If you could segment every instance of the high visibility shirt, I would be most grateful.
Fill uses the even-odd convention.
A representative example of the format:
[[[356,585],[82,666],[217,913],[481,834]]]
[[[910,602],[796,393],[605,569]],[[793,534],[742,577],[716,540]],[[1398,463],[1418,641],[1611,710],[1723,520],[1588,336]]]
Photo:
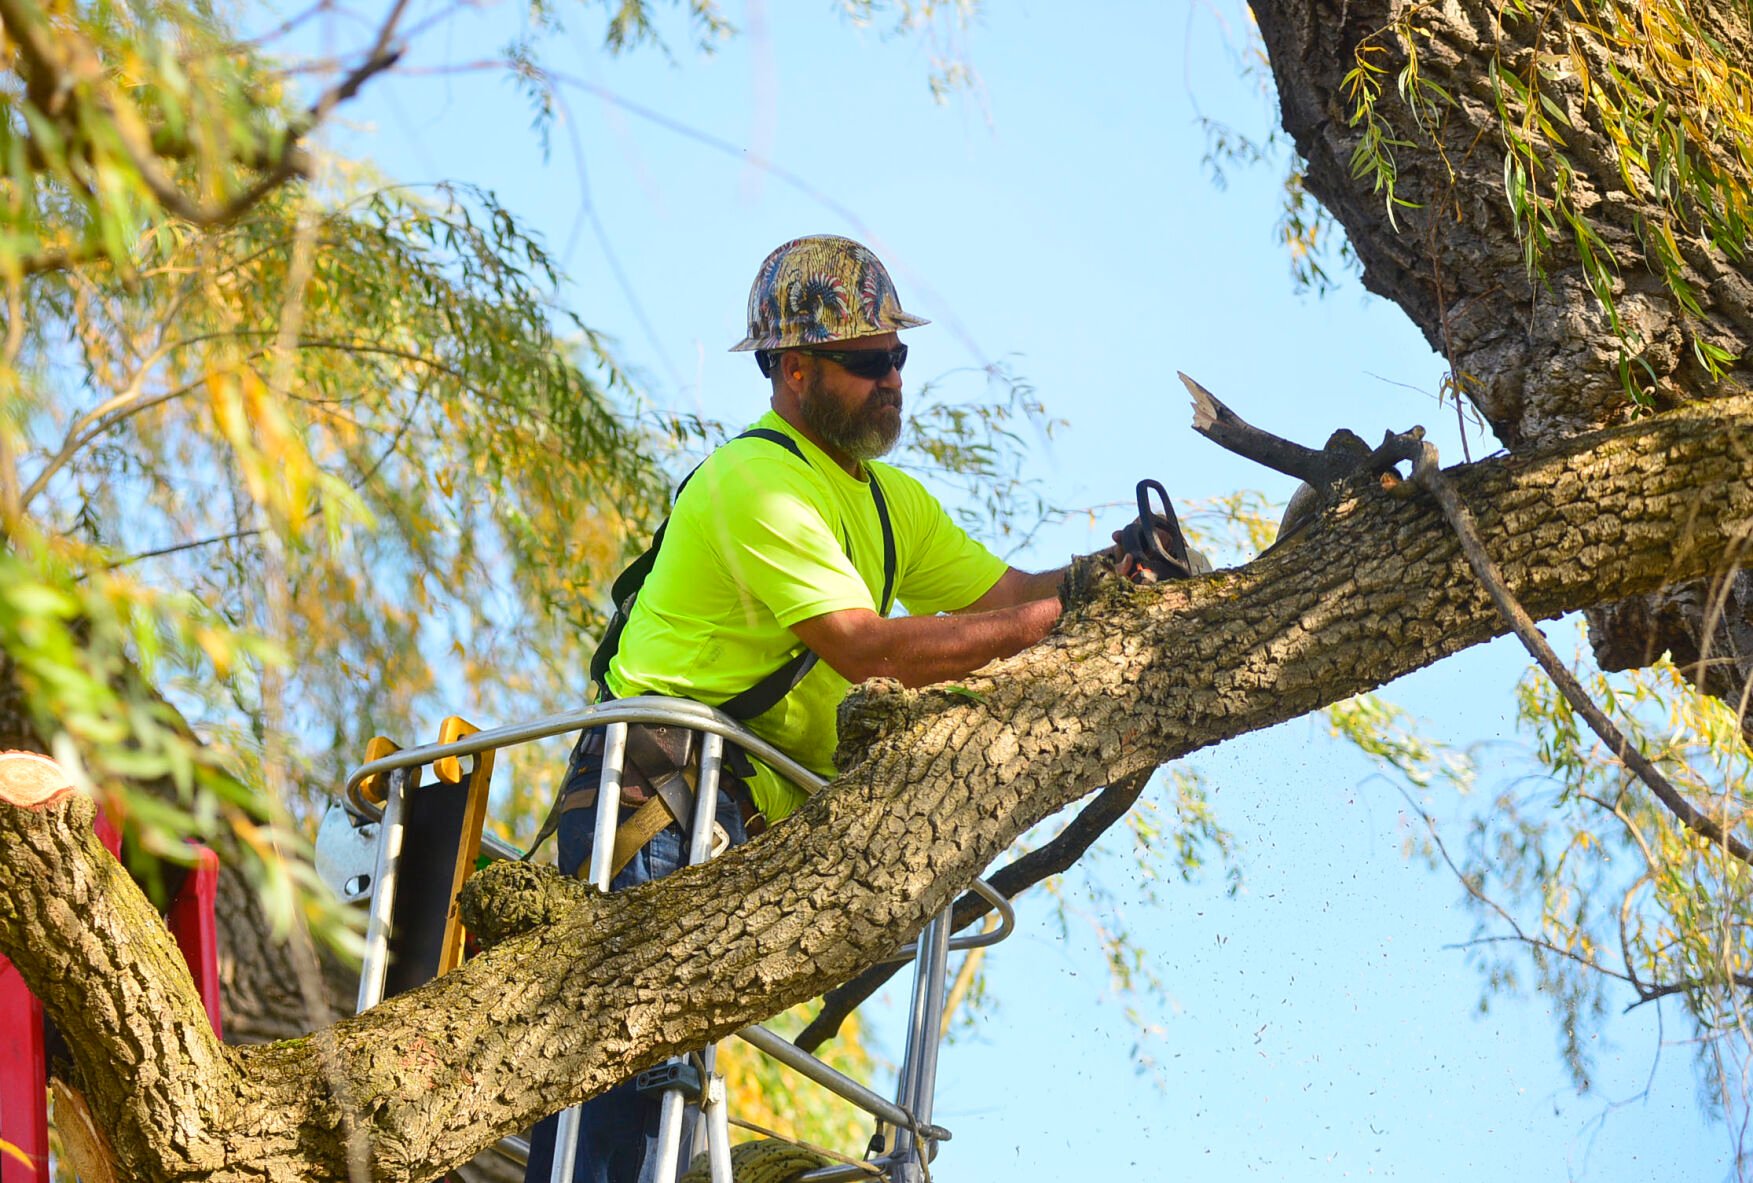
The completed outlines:
[[[868,479],[878,480],[890,515],[896,547],[895,597],[913,616],[963,609],[995,585],[1008,566],[965,532],[915,478],[888,464],[865,462],[866,479],[855,479],[775,412],[768,412],[754,426],[783,432],[798,443],[808,464],[769,439],[733,439],[716,450],[693,475],[674,507],[658,557],[635,603],[606,679],[613,695],[660,694],[719,704],[758,683],[802,648],[790,626],[827,613],[860,608],[875,611],[883,588],[883,538]],[[823,660],[773,708],[747,722],[750,729],[825,778],[835,775],[836,710],[850,683]],[[806,794],[760,765],[750,787],[757,808],[775,822],[797,807]]]

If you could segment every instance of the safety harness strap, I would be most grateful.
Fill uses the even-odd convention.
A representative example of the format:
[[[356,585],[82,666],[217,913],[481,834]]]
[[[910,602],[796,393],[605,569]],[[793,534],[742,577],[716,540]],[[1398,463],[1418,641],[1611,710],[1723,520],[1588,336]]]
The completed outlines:
[[[618,826],[610,864],[610,879],[619,874],[645,844],[673,821],[685,831],[691,829],[694,797],[693,775],[691,770],[683,769],[666,775],[653,785],[655,793]],[[579,868],[581,877],[588,870],[587,863]]]

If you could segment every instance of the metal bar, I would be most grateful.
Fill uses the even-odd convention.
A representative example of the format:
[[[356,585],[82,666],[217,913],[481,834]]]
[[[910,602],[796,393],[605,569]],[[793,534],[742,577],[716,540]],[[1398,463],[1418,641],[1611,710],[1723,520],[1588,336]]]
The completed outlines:
[[[923,1174],[919,1160],[910,1147],[903,1157],[899,1151],[889,1159],[887,1179],[891,1183],[923,1183]]]
[[[975,879],[969,888],[987,900],[1000,915],[1000,926],[990,932],[952,938],[949,951],[960,951],[993,945],[1009,937],[1015,930],[1015,912],[1009,900],[984,879]],[[912,941],[902,946],[893,954],[883,960],[881,964],[899,963],[911,960],[917,955],[918,941]]]
[[[516,847],[488,831],[483,830],[481,837],[481,847],[483,851],[500,860],[517,860],[522,858],[523,852]]]
[[[712,835],[717,805],[717,791],[724,740],[713,733],[702,737],[686,860],[687,866],[703,863],[712,858]],[[659,1129],[659,1157],[655,1183],[673,1183],[678,1164],[685,1099],[680,1086],[667,1089],[663,1092]],[[714,1056],[708,1047],[706,1077],[702,1083],[707,1092],[700,1109],[702,1119],[706,1117]],[[723,1178],[719,1177],[717,1161],[713,1166],[713,1183],[730,1183],[727,1140]],[[711,1155],[711,1129],[707,1125],[708,1150]],[[615,724],[619,729],[624,733],[626,724]]]
[[[924,1030],[922,1025],[926,1000],[927,974],[928,966],[925,960],[916,960],[908,1015],[907,1033],[902,1064],[897,1079],[896,1104],[910,1114],[915,1099],[916,1061]],[[928,947],[933,941],[942,913],[928,921],[916,944]],[[897,1131],[896,1152],[902,1148],[904,1138],[910,1137],[911,1117]]]
[[[686,1154],[686,1161],[690,1164],[698,1158],[700,1154],[707,1152],[708,1122],[704,1120],[698,1120],[694,1124]],[[702,1059],[711,1064],[713,1047],[709,1046]],[[710,1079],[710,1068],[707,1069],[707,1078]],[[702,1110],[701,1117],[706,1116]]]
[[[759,1025],[751,1025],[736,1032],[737,1036],[773,1059],[788,1067],[876,1117],[898,1127],[911,1127],[914,1119],[901,1108],[857,1081],[841,1073],[802,1050],[788,1040]]]
[[[709,1069],[707,1078],[705,1103],[702,1108],[701,1120],[706,1129],[709,1168],[711,1183],[734,1183],[729,1137],[728,1104],[724,1077],[716,1071],[709,1055]]]
[[[674,1183],[678,1173],[678,1162],[685,1103],[685,1099],[680,1088],[665,1089],[662,1096],[657,1155],[653,1183]]]
[[[363,1012],[381,1001],[387,973],[390,919],[394,905],[403,841],[408,781],[419,778],[419,766],[404,766],[396,768],[387,779],[386,793],[373,876],[373,890],[355,1012]]]
[[[573,1106],[561,1113],[557,1126],[549,1183],[572,1183],[575,1168],[577,1145],[582,1115],[582,1106]],[[525,1162],[527,1168],[527,1148]]]
[[[611,724],[605,729],[603,760],[596,804],[594,836],[589,872],[589,880],[599,891],[608,892],[614,875],[613,856],[618,821],[627,734],[626,724]]]
[[[947,908],[932,919],[918,940],[927,953],[917,967],[907,1050],[899,1086],[898,1101],[916,1117],[913,1127],[897,1127],[890,1172],[892,1183],[916,1183],[924,1177],[922,1163],[932,1161],[942,1131],[931,1125],[947,970],[952,909]]]
[[[360,766],[349,775],[342,798],[350,811],[368,821],[377,821],[382,811],[362,797],[357,789],[366,776],[426,763],[439,758],[470,755],[492,748],[505,747],[615,722],[636,723],[670,723],[730,739],[789,780],[812,793],[827,782],[767,741],[753,734],[733,719],[710,706],[690,700],[655,696],[637,696],[573,710],[525,723],[484,730],[452,742],[405,749]]]
[[[947,908],[940,916],[929,953],[928,970],[928,1004],[924,1018],[924,1041],[917,1062],[917,1074],[913,1102],[909,1107],[921,1127],[929,1125],[933,1114],[935,1087],[941,1038],[942,1019],[946,998],[947,962],[951,914]]]
[[[720,778],[724,741],[719,735],[708,734],[702,737],[699,759],[699,774],[696,787],[694,816],[691,823],[687,861],[691,865],[708,861],[712,853],[712,842],[717,806],[718,784]]]
[[[519,1166],[527,1167],[530,1147],[527,1139],[521,1136],[514,1135],[502,1138],[494,1147],[497,1153]]]

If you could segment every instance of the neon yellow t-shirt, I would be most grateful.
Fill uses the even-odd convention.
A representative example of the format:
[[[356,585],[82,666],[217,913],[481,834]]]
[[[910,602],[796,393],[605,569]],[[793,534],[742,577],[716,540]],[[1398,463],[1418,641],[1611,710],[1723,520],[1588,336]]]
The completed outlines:
[[[607,676],[616,697],[644,694],[672,695],[719,705],[761,681],[803,648],[790,626],[826,613],[857,608],[876,610],[883,584],[883,540],[869,484],[853,478],[773,411],[754,425],[782,432],[798,442],[808,464],[769,439],[733,439],[715,451],[696,472],[675,505],[658,558],[638,596]],[[864,467],[879,483],[889,510],[896,546],[895,597],[915,616],[962,609],[979,598],[1001,578],[1007,565],[963,531],[916,479],[889,465],[871,462]],[[822,776],[833,776],[837,707],[850,684],[825,662],[817,662],[808,675],[770,710],[748,722],[749,728]],[[756,806],[772,821],[793,811],[806,794],[759,764],[751,790]]]

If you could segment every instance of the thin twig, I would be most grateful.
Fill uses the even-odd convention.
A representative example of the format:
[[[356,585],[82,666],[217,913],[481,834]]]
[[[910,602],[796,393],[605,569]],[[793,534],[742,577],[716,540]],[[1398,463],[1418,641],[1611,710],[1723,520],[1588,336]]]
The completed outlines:
[[[173,350],[214,339],[270,336],[273,331],[240,329],[201,334],[160,345],[142,364],[129,388],[74,420],[60,449],[45,464],[20,496],[20,508],[27,508],[54,475],[67,465],[86,445],[133,416],[197,389],[206,379],[198,379],[180,387],[141,398],[140,384],[154,366]],[[486,395],[468,383],[465,374],[446,362],[405,349],[359,341],[347,341],[325,338],[299,337],[297,348],[322,349],[387,356],[419,364],[455,379],[473,392]],[[239,360],[255,360],[267,351],[258,349]]]
[[[1632,982],[1627,976],[1595,961],[1540,938],[1527,935],[1514,916],[1496,901],[1487,896],[1455,862],[1441,836],[1432,816],[1416,804],[1402,788],[1401,795],[1424,823],[1440,857],[1465,890],[1477,903],[1495,913],[1511,930],[1509,934],[1480,937],[1448,946],[1452,948],[1470,948],[1474,946],[1514,941],[1574,962],[1586,968],[1623,981]]]
[[[127,556],[106,565],[104,570],[112,571],[154,558],[167,556],[205,547],[257,536],[263,532],[260,527],[251,527],[193,540]]]
[[[205,382],[203,377],[179,387],[118,405],[118,400],[110,400],[108,415],[78,436],[70,435],[60,451],[43,468],[21,495],[21,507],[26,507],[47,485],[50,479],[68,463],[88,444],[117,425],[152,408],[192,392]]]
[[[264,531],[259,527],[238,528],[227,533],[189,541],[135,554],[108,564],[104,570],[114,570],[157,557],[163,557],[208,546],[258,536]],[[425,397],[425,391],[416,391],[415,398],[402,418],[388,443],[361,474],[348,482],[349,488],[357,492],[367,487],[388,460],[398,449]],[[321,514],[323,508],[319,505],[309,511],[303,520],[308,522]]]
[[[1625,1008],[1627,1012],[1648,1003],[1670,995],[1683,993],[1714,984],[1711,980],[1692,978],[1656,986],[1639,987],[1639,999]],[[1728,980],[1743,988],[1753,988],[1753,976],[1742,974],[1728,974]]]

